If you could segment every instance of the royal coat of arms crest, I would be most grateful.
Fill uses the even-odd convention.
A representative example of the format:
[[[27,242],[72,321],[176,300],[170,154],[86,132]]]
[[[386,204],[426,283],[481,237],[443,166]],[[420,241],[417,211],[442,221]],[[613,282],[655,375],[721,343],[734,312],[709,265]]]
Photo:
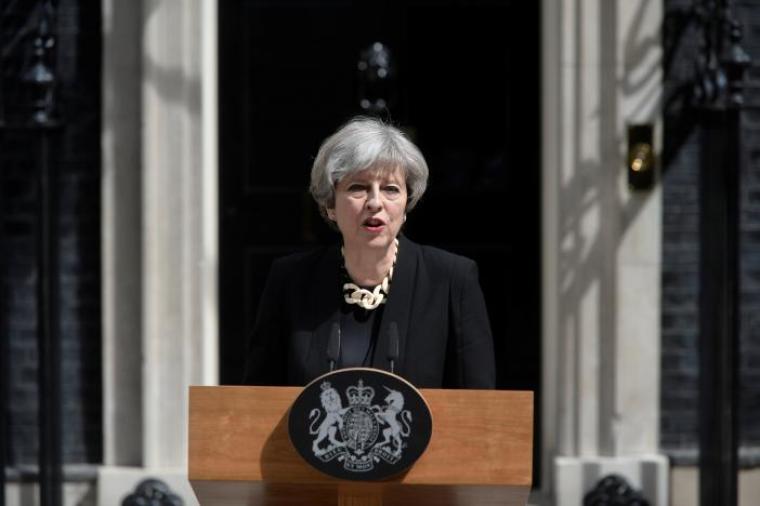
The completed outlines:
[[[305,387],[291,407],[288,419],[288,429],[291,442],[300,455],[311,465],[325,473],[343,479],[369,481],[388,478],[409,468],[424,452],[432,433],[432,419],[430,411],[419,391],[411,384],[399,376],[372,368],[349,368],[327,373]]]
[[[372,404],[376,389],[365,385],[361,378],[356,385],[349,386],[345,391],[349,406],[343,407],[341,395],[328,381],[322,381],[320,399],[323,409],[313,408],[309,415],[310,422],[309,433],[314,436],[312,449],[314,456],[326,463],[336,458],[343,463],[343,467],[348,471],[360,472],[373,470],[374,464],[382,460],[390,464],[396,464],[401,457],[405,444],[404,439],[411,434],[412,413],[404,408],[404,398],[402,392],[383,386],[387,391],[383,404]]]

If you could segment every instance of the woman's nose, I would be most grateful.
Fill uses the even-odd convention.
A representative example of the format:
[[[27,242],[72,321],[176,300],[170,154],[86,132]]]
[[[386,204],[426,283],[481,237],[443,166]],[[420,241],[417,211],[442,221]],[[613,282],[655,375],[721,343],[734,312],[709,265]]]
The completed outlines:
[[[380,209],[382,205],[379,188],[371,188],[369,192],[368,192],[366,205],[368,209],[373,210]]]

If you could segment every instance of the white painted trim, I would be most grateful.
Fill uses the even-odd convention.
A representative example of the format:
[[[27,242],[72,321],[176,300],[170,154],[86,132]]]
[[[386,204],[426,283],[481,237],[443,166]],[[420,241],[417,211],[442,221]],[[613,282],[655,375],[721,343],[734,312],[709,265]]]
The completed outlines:
[[[202,198],[202,259],[201,300],[203,347],[203,385],[214,385],[219,383],[219,312],[218,279],[219,257],[218,212],[219,207],[218,196],[219,155],[218,144],[218,9],[216,0],[202,0],[201,13],[201,74],[202,160],[201,176]]]
[[[129,4],[115,0],[102,0],[103,39],[102,104],[101,239],[102,321],[103,440],[104,462],[110,465],[139,465],[142,461],[142,350],[140,336],[142,331],[141,226],[141,111],[139,106],[141,93],[141,55],[140,38],[142,23],[140,3]]]
[[[561,61],[561,2],[554,0],[542,0],[541,11],[541,36],[542,44],[541,79],[541,134],[542,186],[541,190],[542,228],[542,272],[542,365],[541,394],[542,398],[541,421],[541,488],[544,496],[549,493],[553,479],[553,459],[558,451],[558,425],[556,408],[558,404],[558,381],[557,338],[559,334],[557,293],[559,288],[557,264],[559,247],[558,234],[558,186],[560,155],[560,141],[561,109],[560,105]]]

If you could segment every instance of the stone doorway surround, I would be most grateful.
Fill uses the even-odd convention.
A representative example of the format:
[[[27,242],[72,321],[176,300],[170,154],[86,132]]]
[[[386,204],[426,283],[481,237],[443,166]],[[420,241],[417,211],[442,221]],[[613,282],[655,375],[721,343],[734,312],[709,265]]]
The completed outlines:
[[[622,474],[634,487],[641,490],[653,506],[668,505],[668,460],[659,453],[661,204],[661,187],[637,193],[628,189],[626,167],[627,125],[646,123],[661,131],[662,61],[661,29],[663,18],[662,2],[643,0],[543,0],[542,5],[542,247],[543,305],[542,370],[542,492],[536,496],[542,504],[577,505],[600,478],[611,473]],[[657,133],[654,150],[662,148]]]
[[[658,452],[660,240],[661,189],[635,194],[626,187],[624,164],[627,124],[659,123],[662,86],[660,29],[663,15],[661,2],[646,0],[542,0],[542,117],[543,295],[542,490],[535,495],[541,504],[579,504],[579,497],[610,470],[622,473],[656,505],[668,504],[668,463]],[[103,163],[104,462],[99,475],[99,504],[117,504],[142,476],[163,477],[190,505],[196,502],[186,481],[186,393],[188,385],[217,383],[217,236],[216,9],[214,0],[185,2],[104,0]]]
[[[103,0],[103,169],[102,188],[103,340],[103,411],[104,463],[98,474],[98,504],[119,504],[143,477],[161,478],[190,505],[197,503],[186,479],[187,386],[218,383],[217,260],[217,26],[216,0],[172,1],[168,0]]]

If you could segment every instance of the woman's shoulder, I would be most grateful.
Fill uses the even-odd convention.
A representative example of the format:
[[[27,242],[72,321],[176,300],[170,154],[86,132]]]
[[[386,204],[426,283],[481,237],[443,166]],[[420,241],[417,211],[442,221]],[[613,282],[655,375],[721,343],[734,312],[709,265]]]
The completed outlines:
[[[411,249],[416,251],[419,256],[421,262],[423,262],[427,268],[435,270],[458,271],[464,271],[476,267],[475,261],[465,256],[454,253],[434,246],[419,244],[407,239],[406,241]]]
[[[272,265],[272,271],[276,270],[294,273],[297,272],[310,271],[327,259],[335,255],[337,251],[337,246],[317,246],[309,249],[297,251],[274,259]]]

